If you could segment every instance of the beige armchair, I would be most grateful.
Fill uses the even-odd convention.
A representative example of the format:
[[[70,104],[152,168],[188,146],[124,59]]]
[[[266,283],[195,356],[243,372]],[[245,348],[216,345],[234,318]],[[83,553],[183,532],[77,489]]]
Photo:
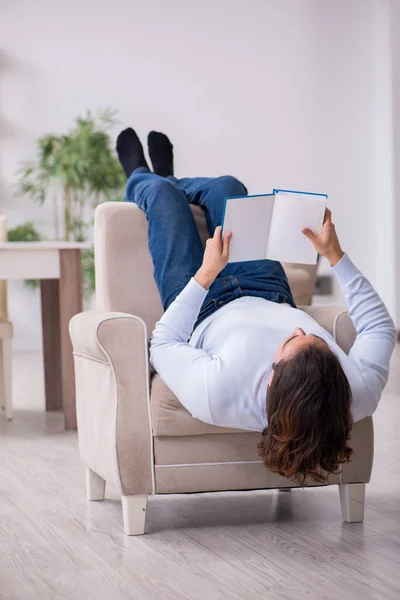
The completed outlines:
[[[160,298],[152,276],[152,262],[147,246],[147,223],[143,212],[131,203],[106,203],[97,208],[95,224],[96,273],[98,310],[77,315],[71,320],[70,329],[74,349],[80,455],[86,467],[87,496],[89,500],[103,500],[106,480],[116,485],[122,496],[124,530],[129,535],[144,534],[147,499],[153,494],[282,488],[296,487],[293,482],[267,470],[257,454],[258,433],[211,426],[192,418],[156,373],[151,374],[148,359],[148,340],[156,322],[162,313]],[[369,418],[355,424],[351,442],[355,458],[338,473],[330,476],[330,484],[339,486],[343,518],[348,521],[363,521],[365,484],[369,481],[373,459],[373,421]],[[346,311],[340,308],[310,307],[304,309],[333,334],[341,347],[348,352],[355,337],[354,329]],[[315,271],[290,266],[287,270],[295,298],[309,304]],[[201,208],[191,207],[203,239],[207,237],[206,223]],[[307,283],[309,293],[303,294]]]

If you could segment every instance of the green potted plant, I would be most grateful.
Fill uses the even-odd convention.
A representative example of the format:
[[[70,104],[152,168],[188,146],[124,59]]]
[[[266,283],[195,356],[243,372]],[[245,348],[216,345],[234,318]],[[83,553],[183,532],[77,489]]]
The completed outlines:
[[[101,202],[122,199],[126,177],[117,159],[113,154],[109,128],[116,123],[114,112],[108,109],[95,116],[89,111],[84,118],[78,117],[71,131],[61,135],[49,134],[40,137],[37,141],[36,158],[24,162],[18,173],[17,191],[39,204],[52,203],[54,240],[85,242],[91,239],[94,209]],[[82,252],[85,293],[94,291],[94,270],[93,249]],[[23,224],[22,229],[32,232],[33,224]]]

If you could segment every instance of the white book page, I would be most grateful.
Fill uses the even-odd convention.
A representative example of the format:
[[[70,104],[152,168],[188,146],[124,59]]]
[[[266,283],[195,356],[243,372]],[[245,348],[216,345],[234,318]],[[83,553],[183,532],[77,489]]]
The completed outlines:
[[[274,208],[269,235],[266,255],[268,259],[280,261],[307,264],[316,264],[317,254],[311,242],[301,232],[303,228],[308,228],[318,234],[321,230],[323,223],[327,200],[326,196],[320,196],[301,194],[282,193],[278,192],[275,196]]]
[[[265,259],[267,247],[268,233],[271,221],[274,202],[274,195],[251,196],[227,199],[223,227],[223,233],[228,232],[232,232],[232,238],[230,244],[230,253],[229,262],[234,262]]]

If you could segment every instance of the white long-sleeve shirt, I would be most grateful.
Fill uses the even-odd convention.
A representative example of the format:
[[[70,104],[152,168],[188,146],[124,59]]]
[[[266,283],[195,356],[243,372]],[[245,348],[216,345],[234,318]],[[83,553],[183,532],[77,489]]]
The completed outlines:
[[[352,393],[352,413],[354,421],[372,415],[378,404],[388,377],[389,363],[396,341],[396,330],[383,302],[368,281],[346,255],[332,268],[343,290],[350,316],[357,331],[357,336],[348,356],[337,344],[331,335],[307,314],[286,304],[279,304],[260,298],[246,296],[230,302],[200,323],[191,335],[207,291],[193,278],[166,311],[153,332],[150,349],[150,360],[153,367],[193,417],[214,425],[258,431],[262,431],[267,425],[266,402],[268,381],[270,377],[275,352],[284,339],[288,337],[296,327],[300,327],[308,334],[314,334],[324,339],[338,358],[349,381]]]

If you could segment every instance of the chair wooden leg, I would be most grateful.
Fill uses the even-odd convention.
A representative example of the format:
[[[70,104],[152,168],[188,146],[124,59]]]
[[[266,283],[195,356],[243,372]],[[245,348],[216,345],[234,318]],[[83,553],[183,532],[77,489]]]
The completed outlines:
[[[105,489],[106,481],[96,473],[86,466],[85,468],[86,472],[86,491],[87,499],[92,501],[96,501],[103,500],[105,495]]]
[[[135,495],[133,496],[122,496],[122,507],[124,531],[127,535],[140,535],[145,533],[145,526],[147,502],[147,495]]]
[[[2,371],[0,397],[0,407],[4,409],[8,421],[12,419],[12,339],[1,339],[0,367]]]
[[[339,490],[340,498],[343,520],[349,522],[363,522],[364,517],[365,495],[365,483],[354,483],[352,484],[339,484]]]

